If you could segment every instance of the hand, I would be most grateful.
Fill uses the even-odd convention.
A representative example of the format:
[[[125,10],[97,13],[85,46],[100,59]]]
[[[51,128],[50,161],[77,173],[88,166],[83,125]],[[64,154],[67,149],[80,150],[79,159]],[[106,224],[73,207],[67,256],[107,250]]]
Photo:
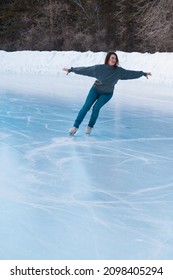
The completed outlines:
[[[69,74],[69,70],[70,69],[66,68],[61,69],[66,72],[68,72],[66,74],[68,75]]]
[[[148,80],[149,76],[153,76],[152,75],[149,71],[147,74],[146,72],[146,77]]]

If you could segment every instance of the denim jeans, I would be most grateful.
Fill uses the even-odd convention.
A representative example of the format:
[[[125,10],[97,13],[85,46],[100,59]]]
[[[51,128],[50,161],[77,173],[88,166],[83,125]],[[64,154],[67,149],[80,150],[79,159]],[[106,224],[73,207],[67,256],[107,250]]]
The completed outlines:
[[[78,128],[80,128],[79,127],[87,113],[91,108],[93,104],[94,104],[91,115],[88,125],[88,126],[93,127],[95,124],[99,114],[100,109],[112,98],[113,94],[114,93],[101,93],[94,87],[92,87],[89,92],[85,102],[83,106],[79,112],[74,124],[75,127]]]

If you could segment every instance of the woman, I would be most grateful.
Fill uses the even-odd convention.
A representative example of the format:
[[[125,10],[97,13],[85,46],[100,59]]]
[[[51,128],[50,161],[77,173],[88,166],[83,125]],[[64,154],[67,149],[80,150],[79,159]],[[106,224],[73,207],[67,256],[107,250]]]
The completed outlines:
[[[73,126],[69,131],[70,135],[74,135],[77,131],[85,116],[92,106],[94,104],[91,115],[88,125],[86,129],[86,134],[89,135],[91,131],[95,124],[99,114],[100,109],[112,98],[115,84],[120,80],[136,79],[145,76],[147,79],[152,73],[146,73],[142,71],[138,71],[126,70],[118,66],[119,62],[117,54],[114,52],[108,52],[106,56],[104,64],[101,64],[89,67],[79,67],[68,69],[67,67],[62,69],[68,73],[73,72],[77,74],[88,76],[97,78],[89,92],[85,102],[83,106],[79,112]]]

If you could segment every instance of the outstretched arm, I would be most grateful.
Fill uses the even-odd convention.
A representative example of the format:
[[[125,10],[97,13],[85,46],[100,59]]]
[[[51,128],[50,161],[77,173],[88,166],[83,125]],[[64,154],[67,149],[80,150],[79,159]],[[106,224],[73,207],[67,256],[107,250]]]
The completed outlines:
[[[85,67],[71,67],[70,69],[66,68],[61,69],[66,72],[68,75],[71,72],[81,75],[92,77],[96,77],[96,73],[97,65],[93,66]]]
[[[136,79],[141,77],[144,76],[148,79],[149,76],[151,76],[151,73],[149,72],[146,73],[146,72],[141,71],[127,70],[123,68],[119,67],[120,74],[120,78],[121,80]]]

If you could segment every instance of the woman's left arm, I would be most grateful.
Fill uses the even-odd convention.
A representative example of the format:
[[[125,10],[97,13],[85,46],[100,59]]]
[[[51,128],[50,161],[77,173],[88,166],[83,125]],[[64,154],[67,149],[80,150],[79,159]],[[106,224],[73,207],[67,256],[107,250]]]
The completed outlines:
[[[120,67],[119,69],[120,73],[120,78],[121,80],[136,79],[141,77],[144,76],[148,79],[148,77],[152,75],[150,72],[137,71],[131,70],[127,70],[123,68]]]

